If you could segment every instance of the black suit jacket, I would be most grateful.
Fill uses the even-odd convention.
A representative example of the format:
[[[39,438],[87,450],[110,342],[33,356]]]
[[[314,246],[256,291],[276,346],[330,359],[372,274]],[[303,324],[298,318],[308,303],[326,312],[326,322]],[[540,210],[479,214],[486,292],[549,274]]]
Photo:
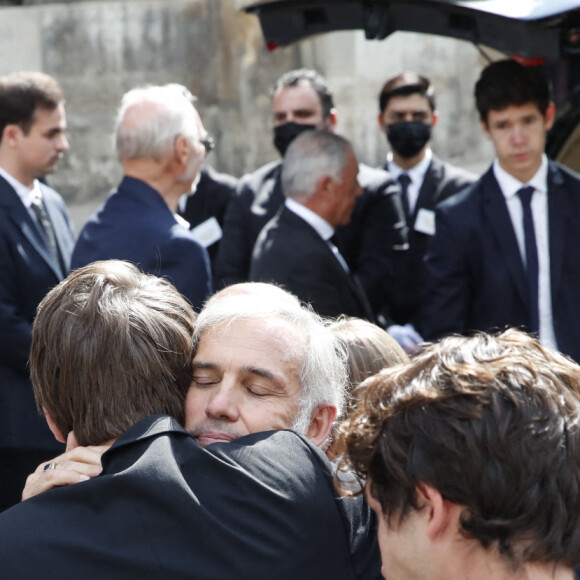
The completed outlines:
[[[362,499],[339,499],[333,485],[331,467],[323,454],[306,440],[289,430],[251,435],[234,442],[201,448],[172,418],[160,416],[145,419],[126,432],[103,457],[103,474],[89,481],[55,489],[28,500],[0,514],[0,556],[3,577],[13,580],[60,580],[74,576],[88,580],[174,580],[251,578],[253,580],[330,578],[334,580],[375,579],[380,577],[380,562],[374,531]]]
[[[233,176],[218,172],[209,166],[203,166],[200,171],[200,177],[194,194],[188,197],[183,211],[178,212],[189,222],[191,230],[212,217],[216,219],[222,230],[226,211],[230,201],[234,197],[238,180]],[[220,241],[219,240],[207,247],[213,272]]]
[[[500,329],[506,326],[525,327],[528,323],[528,300],[524,268],[505,200],[491,169],[470,188],[437,207],[436,232],[426,256],[428,280],[423,317],[423,331],[426,339],[433,339],[452,333],[462,333],[478,330]],[[548,223],[553,324],[559,349],[580,362],[580,260],[577,255],[580,244],[580,176],[550,161],[548,172]]]
[[[378,310],[384,301],[384,288],[395,278],[400,257],[408,247],[405,219],[402,207],[399,188],[388,173],[360,164],[358,179],[364,190],[363,195],[358,198],[349,224],[336,229],[337,245],[353,273],[357,275],[373,308]],[[253,247],[261,230],[276,214],[284,202],[280,181],[281,161],[267,165],[241,178],[235,198],[231,202],[226,213],[224,224],[224,235],[220,245],[216,262],[216,287],[246,281],[248,278]]]
[[[39,303],[49,290],[63,279],[67,272],[63,272],[58,260],[49,249],[45,236],[16,193],[6,180],[0,178],[0,448],[59,449],[43,418],[39,416],[34,399],[27,366],[31,341],[32,323]],[[69,267],[74,238],[67,210],[61,197],[47,185],[40,184],[46,209],[54,229],[57,244],[65,267]]]
[[[363,290],[351,274],[347,273],[334,255],[330,247],[310,225],[299,216],[284,206],[276,217],[268,223],[258,237],[253,253],[250,270],[250,281],[272,282],[281,285],[304,301],[310,303],[319,315],[335,317],[344,314],[374,320],[373,314]]]
[[[425,271],[423,260],[431,235],[416,230],[414,226],[417,216],[421,209],[431,211],[435,211],[436,206],[444,200],[464,189],[476,181],[477,176],[442,160],[434,155],[426,172],[412,216],[408,221],[408,231],[409,251],[402,256],[400,273],[395,282],[389,287],[385,288],[386,303],[393,320],[398,324],[412,323],[416,329],[420,331],[420,314],[425,282]]]

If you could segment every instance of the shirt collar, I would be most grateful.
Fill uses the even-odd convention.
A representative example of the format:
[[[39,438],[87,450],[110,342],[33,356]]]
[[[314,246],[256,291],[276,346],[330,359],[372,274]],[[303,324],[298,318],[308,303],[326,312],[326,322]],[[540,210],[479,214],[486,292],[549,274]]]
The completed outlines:
[[[393,160],[392,154],[390,151],[387,157],[387,169],[395,180],[402,174],[405,173],[409,176],[412,182],[420,184],[423,182],[425,174],[432,160],[432,150],[428,147],[422,160],[410,169],[406,170],[397,165]]]
[[[8,182],[18,195],[26,208],[30,208],[33,199],[37,197],[42,198],[42,194],[38,180],[34,180],[33,188],[29,188],[16,179],[0,166],[0,175]]]
[[[286,198],[285,205],[288,209],[306,221],[312,228],[316,230],[323,240],[327,241],[334,235],[334,228],[325,220],[313,211],[291,198]]]
[[[535,190],[541,193],[547,193],[547,185],[548,163],[547,156],[543,153],[541,164],[537,171],[534,175],[527,183],[523,183],[511,175],[502,168],[497,158],[493,161],[493,171],[504,197],[508,199],[516,195],[521,188],[527,186],[533,186]]]

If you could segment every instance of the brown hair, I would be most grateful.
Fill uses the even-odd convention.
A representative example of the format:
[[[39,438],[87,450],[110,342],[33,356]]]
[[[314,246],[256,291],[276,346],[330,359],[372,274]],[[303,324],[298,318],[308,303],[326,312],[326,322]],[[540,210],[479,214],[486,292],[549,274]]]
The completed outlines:
[[[426,98],[429,104],[431,111],[434,113],[436,106],[434,89],[429,79],[414,72],[408,71],[391,78],[385,82],[379,94],[379,110],[383,114],[391,98],[398,96],[408,96],[414,94],[418,94]]]
[[[480,334],[470,338],[450,337],[426,348],[407,365],[385,370],[363,383],[358,392],[359,403],[347,422],[341,443],[347,454],[341,468],[353,468],[359,476],[370,478],[369,493],[379,501],[388,523],[393,516],[402,521],[411,509],[420,510],[415,487],[421,482],[432,485],[448,500],[464,507],[460,522],[460,532],[466,537],[476,539],[485,547],[492,547],[516,566],[527,561],[554,562],[573,567],[580,558],[580,528],[577,524],[580,500],[580,367],[559,353],[545,349],[535,340],[519,331],[509,330],[497,336]]]
[[[63,94],[56,80],[48,75],[38,72],[18,72],[0,77],[0,141],[7,125],[14,124],[19,126],[26,135],[34,122],[34,116],[37,108],[53,110],[60,104],[64,102]]]
[[[39,305],[33,329],[30,362],[31,376],[38,408],[49,413],[65,437],[72,429],[81,445],[98,444],[117,437],[138,421],[152,414],[168,414],[183,422],[184,399],[191,382],[193,349],[192,342],[195,314],[180,293],[167,281],[141,272],[133,265],[123,261],[109,260],[90,264],[73,272],[47,295]]]
[[[342,316],[330,325],[330,329],[346,349],[348,360],[350,390],[356,387],[367,378],[385,368],[408,362],[409,358],[401,346],[386,331],[374,324],[362,319]]]

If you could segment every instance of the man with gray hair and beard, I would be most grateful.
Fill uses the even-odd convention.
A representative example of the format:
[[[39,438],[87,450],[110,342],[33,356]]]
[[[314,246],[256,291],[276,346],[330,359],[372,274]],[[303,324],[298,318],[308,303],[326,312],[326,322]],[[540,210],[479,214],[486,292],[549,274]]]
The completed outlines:
[[[72,255],[72,269],[78,268],[94,261],[114,258],[131,261],[148,273],[168,278],[197,310],[211,293],[211,279],[207,252],[201,247],[176,213],[179,199],[184,193],[190,193],[209,144],[207,135],[193,103],[193,98],[185,87],[175,84],[152,86],[133,89],[124,95],[117,116],[115,132],[118,158],[123,167],[124,177],[118,189],[88,221],[80,235]]]
[[[250,270],[250,280],[278,283],[312,306],[319,315],[334,317],[343,314],[375,321],[365,292],[336,246],[334,236],[336,228],[349,222],[357,199],[363,193],[357,178],[359,167],[351,146],[347,140],[330,132],[316,130],[304,132],[292,142],[284,158],[281,178],[285,204],[277,215],[262,230],[254,247]]]

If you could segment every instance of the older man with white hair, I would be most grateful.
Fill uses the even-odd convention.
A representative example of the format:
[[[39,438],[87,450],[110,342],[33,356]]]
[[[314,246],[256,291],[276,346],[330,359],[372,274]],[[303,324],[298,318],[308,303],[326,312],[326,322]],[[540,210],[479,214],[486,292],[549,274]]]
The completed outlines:
[[[292,429],[306,436],[319,447],[327,440],[334,420],[342,412],[347,379],[346,360],[336,340],[322,319],[310,309],[302,306],[294,296],[275,286],[257,283],[247,283],[228,287],[210,299],[198,317],[194,334],[196,349],[193,365],[193,381],[186,399],[186,427],[201,445],[234,440],[250,433],[276,429]]]
[[[168,278],[198,310],[211,292],[211,279],[207,252],[199,245],[176,212],[179,198],[185,193],[190,193],[206,152],[207,136],[188,90],[181,85],[170,84],[163,86],[152,86],[133,89],[124,95],[117,117],[115,132],[117,153],[124,170],[124,177],[118,189],[88,221],[80,235],[72,256],[72,269],[78,268],[94,261],[113,258],[128,260],[138,265],[146,272]]]

